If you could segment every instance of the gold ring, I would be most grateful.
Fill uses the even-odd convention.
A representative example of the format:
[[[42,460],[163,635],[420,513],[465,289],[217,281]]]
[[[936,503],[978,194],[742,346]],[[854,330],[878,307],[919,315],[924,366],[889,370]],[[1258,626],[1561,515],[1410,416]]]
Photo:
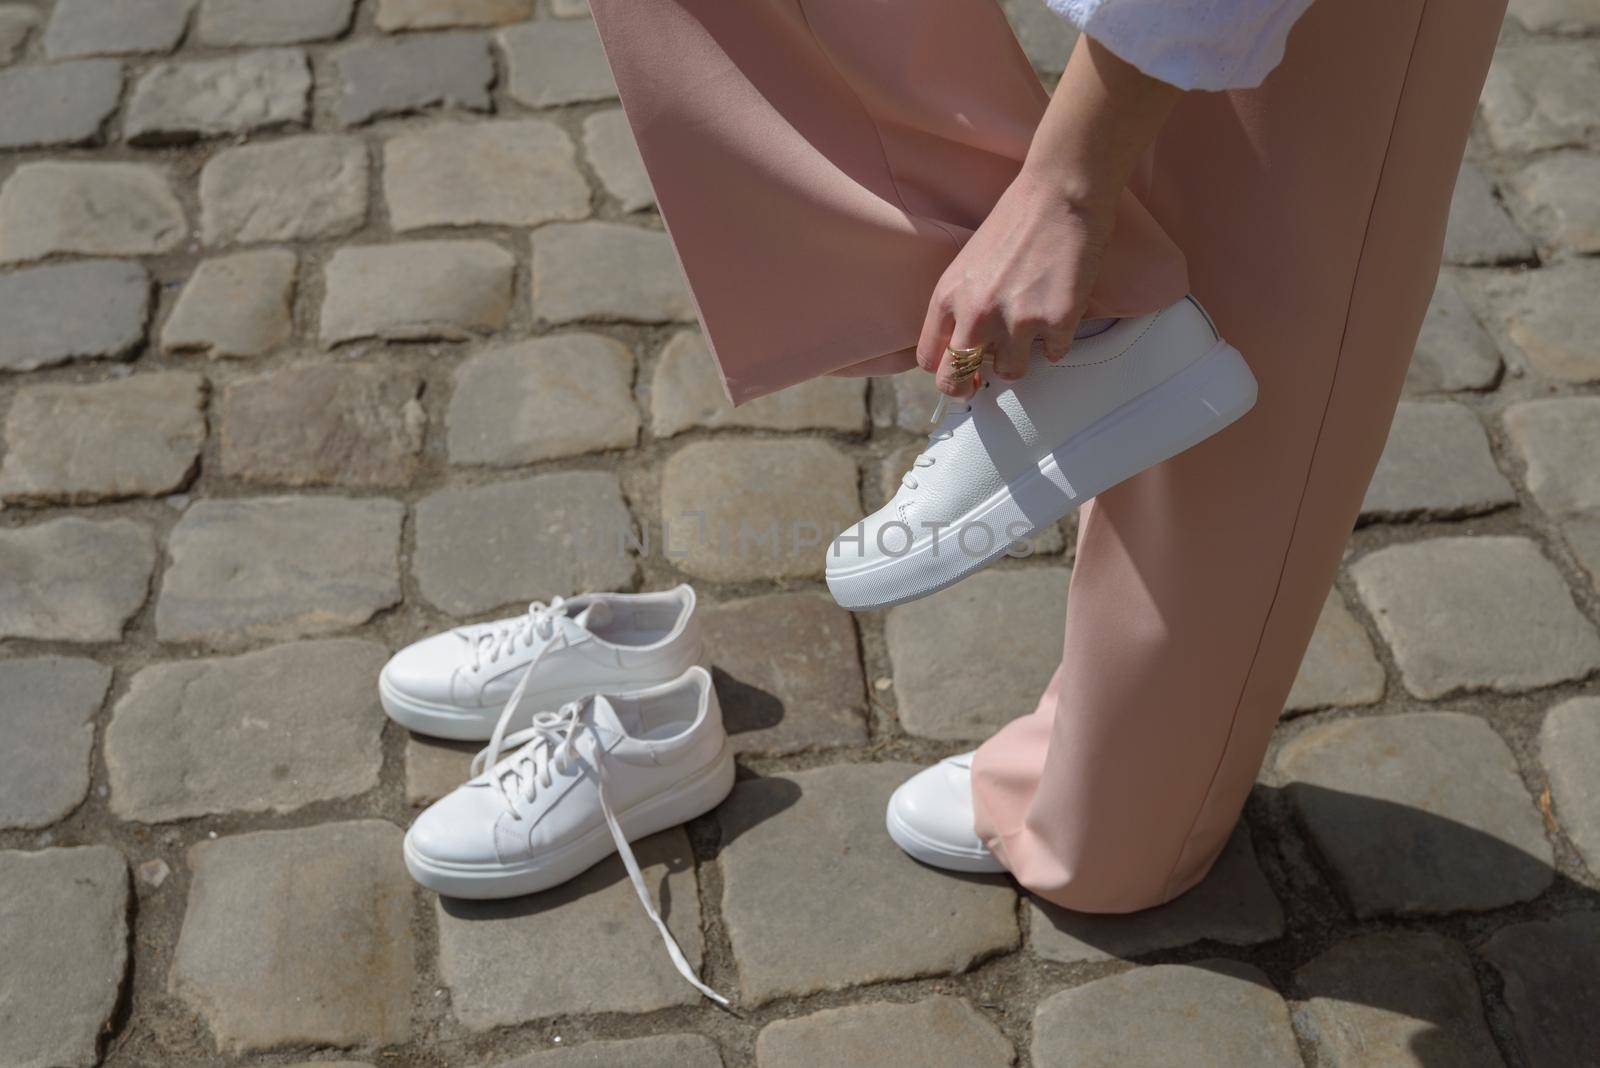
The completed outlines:
[[[980,345],[972,348],[958,348],[947,346],[946,350],[951,359],[951,371],[953,376],[958,379],[970,377],[980,369],[988,345]]]

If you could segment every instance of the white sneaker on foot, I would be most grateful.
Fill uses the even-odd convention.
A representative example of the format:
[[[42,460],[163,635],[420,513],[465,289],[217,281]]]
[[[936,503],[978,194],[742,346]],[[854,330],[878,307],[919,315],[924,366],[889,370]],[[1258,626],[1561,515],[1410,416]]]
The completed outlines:
[[[1035,354],[1025,377],[1010,385],[990,379],[967,402],[952,402],[890,502],[838,536],[829,548],[825,578],[838,604],[849,609],[885,608],[936,592],[975,572],[1098,493],[1204,440],[1247,412],[1256,400],[1256,382],[1239,353],[1220,338],[1200,306],[1190,296],[1154,314],[1117,321],[1105,331],[1075,341],[1067,357],[1055,364]]]
[[[529,727],[507,732],[517,698],[504,711],[488,747],[474,759],[471,779],[420,814],[404,838],[404,861],[416,882],[445,896],[494,900],[536,892],[564,883],[615,852],[620,854],[640,901],[661,934],[680,973],[706,995],[726,1005],[726,1001],[697,979],[654,907],[628,842],[698,817],[721,802],[734,786],[735,766],[710,674],[696,665],[672,683],[643,690],[601,693],[531,717]]]
[[[890,837],[913,858],[938,868],[971,873],[994,873],[1006,870],[987,848],[975,832],[971,788],[972,751],[946,759],[917,773],[894,791],[887,806],[886,821]]]
[[[642,594],[599,593],[532,604],[522,616],[459,627],[415,642],[394,655],[379,674],[380,703],[391,718],[419,733],[451,739],[487,740],[512,690],[525,679],[525,715],[509,724],[512,732],[527,726],[533,710],[557,707],[599,691],[642,688],[674,680],[701,658],[702,641],[693,588],[684,584],[672,590]]]

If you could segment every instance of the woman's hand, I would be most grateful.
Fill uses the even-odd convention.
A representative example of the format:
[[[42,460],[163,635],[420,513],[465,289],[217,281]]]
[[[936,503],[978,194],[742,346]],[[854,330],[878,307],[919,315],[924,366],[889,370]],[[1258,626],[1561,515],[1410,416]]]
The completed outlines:
[[[955,379],[947,346],[960,349],[988,345],[996,377],[1013,380],[1025,374],[1035,337],[1042,339],[1046,355],[1056,361],[1065,355],[1087,304],[1111,231],[1117,205],[1136,162],[1154,138],[1180,93],[1175,87],[1145,75],[1086,36],[1081,36],[1038,128],[1020,173],[942,276],[931,301],[918,346],[918,364],[937,375],[938,388],[948,396],[963,397],[974,391],[974,378]]]
[[[964,348],[989,345],[995,377],[1012,381],[1025,374],[1035,338],[1042,338],[1046,356],[1054,361],[1065,355],[1085,308],[1114,221],[1116,197],[1097,203],[1076,202],[1056,187],[1025,172],[1002,195],[991,212],[941,277],[929,308],[918,347],[918,363],[936,374],[939,391],[960,398],[974,389],[974,378],[954,379],[946,346]]]

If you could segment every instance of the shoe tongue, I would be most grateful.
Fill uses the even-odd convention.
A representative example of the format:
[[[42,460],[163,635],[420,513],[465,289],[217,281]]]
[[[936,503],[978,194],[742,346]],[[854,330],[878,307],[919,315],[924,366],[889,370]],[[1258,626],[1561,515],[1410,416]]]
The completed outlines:
[[[611,610],[609,605],[601,601],[595,601],[587,605],[580,611],[571,617],[576,624],[585,629],[592,629],[605,624],[611,617]]]
[[[596,695],[592,700],[590,715],[592,723],[608,746],[614,743],[618,736],[630,733],[616,709],[605,695]]]

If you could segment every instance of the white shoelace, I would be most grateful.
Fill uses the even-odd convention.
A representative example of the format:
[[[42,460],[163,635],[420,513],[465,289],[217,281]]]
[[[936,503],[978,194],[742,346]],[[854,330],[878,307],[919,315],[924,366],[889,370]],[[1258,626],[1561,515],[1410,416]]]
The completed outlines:
[[[907,471],[902,478],[902,483],[906,488],[917,489],[919,484],[914,469],[930,467],[935,463],[935,458],[929,454],[933,446],[939,442],[949,438],[954,433],[954,426],[945,427],[946,417],[951,414],[962,415],[970,411],[970,404],[952,405],[948,395],[941,395],[938,404],[929,421],[937,427],[928,436],[928,449],[921,453],[913,460],[912,469]]]
[[[493,630],[476,634],[463,630],[453,631],[467,645],[470,652],[470,670],[476,672],[486,663],[496,663],[501,655],[511,655],[519,642],[525,647],[532,647],[536,638],[547,642],[554,634],[557,621],[567,616],[563,597],[556,597],[547,605],[537,601],[531,602],[525,615],[498,624]]]
[[[671,960],[682,977],[704,995],[726,1008],[730,1002],[699,979],[653,904],[633,851],[609,801],[605,740],[599,727],[583,717],[584,702],[570,702],[558,711],[536,713],[530,726],[506,735],[506,729],[524,693],[535,665],[531,664],[518,683],[497,722],[488,746],[474,757],[470,770],[473,777],[491,768],[491,778],[514,818],[523,819],[516,803],[517,793],[531,803],[538,789],[552,786],[552,771],[566,775],[574,761],[584,764],[575,742],[585,730],[593,740],[591,763],[584,765],[595,775],[600,808],[639,901],[664,941]],[[522,747],[503,769],[499,768],[503,752]]]

